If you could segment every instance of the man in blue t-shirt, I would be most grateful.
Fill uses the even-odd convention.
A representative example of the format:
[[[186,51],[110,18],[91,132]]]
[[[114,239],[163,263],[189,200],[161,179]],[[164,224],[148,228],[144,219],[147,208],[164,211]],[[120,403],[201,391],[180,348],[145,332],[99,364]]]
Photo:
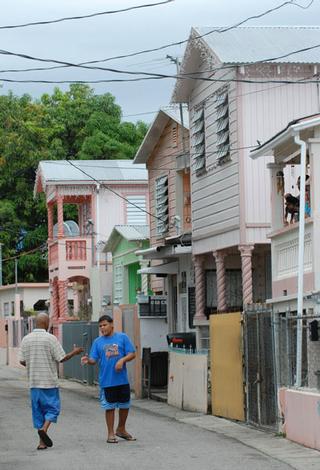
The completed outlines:
[[[136,440],[126,429],[126,421],[128,416],[130,404],[130,387],[127,374],[126,363],[135,359],[135,348],[127,335],[123,333],[114,332],[113,320],[109,315],[104,315],[99,318],[99,329],[102,335],[97,338],[93,342],[89,356],[86,355],[81,358],[81,363],[92,365],[98,363],[99,367],[100,400],[102,408],[105,410],[105,416],[108,434],[107,439],[107,443],[118,443],[117,436],[130,441]],[[115,412],[115,408],[119,408],[119,420],[116,432],[114,430]]]

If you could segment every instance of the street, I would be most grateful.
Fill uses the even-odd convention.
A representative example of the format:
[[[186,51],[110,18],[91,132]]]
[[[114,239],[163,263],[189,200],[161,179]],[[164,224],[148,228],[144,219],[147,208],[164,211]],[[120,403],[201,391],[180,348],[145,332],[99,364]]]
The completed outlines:
[[[54,448],[43,451],[35,450],[38,443],[37,435],[32,426],[27,384],[20,372],[4,367],[0,367],[0,470],[38,469],[79,470],[93,468],[98,470],[107,468],[127,470],[134,468],[145,470],[187,470],[195,468],[199,470],[229,470],[235,467],[239,470],[286,470],[292,467],[271,458],[233,439],[189,425],[133,408],[128,421],[128,430],[139,439],[135,442],[121,441],[117,444],[107,444],[106,439],[103,412],[100,410],[98,400],[91,395],[75,390],[61,390],[62,412],[58,423],[51,426],[49,434],[54,443]]]

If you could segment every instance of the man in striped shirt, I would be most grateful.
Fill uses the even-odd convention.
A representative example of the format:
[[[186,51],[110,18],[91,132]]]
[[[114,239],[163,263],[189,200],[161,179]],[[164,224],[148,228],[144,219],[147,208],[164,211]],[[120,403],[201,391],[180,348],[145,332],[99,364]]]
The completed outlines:
[[[22,365],[26,366],[29,382],[32,411],[33,424],[38,433],[40,440],[37,450],[42,450],[53,445],[52,441],[47,433],[49,427],[52,422],[56,422],[60,412],[60,403],[58,377],[57,367],[59,362],[64,362],[81,353],[84,349],[74,346],[74,348],[70,353],[66,354],[61,345],[55,336],[47,332],[49,325],[49,318],[47,314],[41,313],[36,318],[36,327],[33,331],[23,338],[19,353],[19,360]]]

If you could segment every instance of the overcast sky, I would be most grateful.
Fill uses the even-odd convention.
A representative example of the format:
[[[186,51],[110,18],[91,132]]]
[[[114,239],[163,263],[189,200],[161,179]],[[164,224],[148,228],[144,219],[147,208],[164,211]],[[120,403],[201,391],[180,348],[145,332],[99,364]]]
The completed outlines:
[[[0,29],[1,50],[9,51],[47,59],[53,59],[78,63],[93,60],[99,60],[109,57],[157,47],[166,44],[187,39],[191,26],[230,26],[250,16],[256,15],[282,4],[285,0],[262,0],[258,1],[246,0],[175,0],[174,2],[154,7],[92,18],[20,29]],[[161,1],[156,0],[2,0],[0,26],[55,19],[65,17],[83,15]],[[152,112],[169,103],[174,81],[166,79],[145,82],[92,85],[98,93],[111,92],[116,98],[117,103],[122,107],[124,119],[134,121],[141,119],[150,122],[154,116]],[[115,68],[136,71],[175,74],[175,66],[166,58],[167,54],[182,57],[185,45],[133,57],[110,61],[100,65]],[[249,21],[246,25],[316,25],[320,17],[320,0],[314,0],[311,6],[305,10],[292,5],[288,5],[262,18]],[[95,70],[89,71],[73,68],[46,71],[15,73],[1,73],[0,78],[46,80],[94,80],[116,78],[129,78],[108,72]],[[54,85],[67,90],[68,85],[2,83],[1,93],[6,94],[10,89],[16,94],[28,93],[34,97],[38,97],[45,92],[52,92]],[[1,71],[10,68],[45,67],[51,65],[29,60],[1,55]],[[310,4],[311,0],[295,0],[301,5],[306,6]]]

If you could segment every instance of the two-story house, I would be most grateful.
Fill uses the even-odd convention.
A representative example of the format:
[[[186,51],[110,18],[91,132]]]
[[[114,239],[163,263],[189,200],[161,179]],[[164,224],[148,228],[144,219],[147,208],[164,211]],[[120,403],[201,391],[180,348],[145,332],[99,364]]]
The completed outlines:
[[[134,159],[135,164],[145,164],[148,171],[150,219],[150,248],[146,250],[141,250],[136,253],[146,261],[150,260],[150,266],[141,269],[140,274],[150,274],[151,278],[149,286],[155,295],[166,296],[168,321],[167,333],[186,332],[193,328],[194,302],[194,288],[193,269],[191,253],[191,217],[190,172],[188,118],[187,110],[177,107],[169,109],[160,109],[149,129]]]
[[[144,165],[133,165],[132,160],[107,160],[63,161],[41,161],[37,169],[34,194],[44,193],[48,214],[48,254],[50,293],[50,308],[53,324],[57,326],[68,318],[67,286],[71,284],[74,292],[73,312],[75,316],[80,311],[89,313],[89,317],[94,320],[98,318],[104,304],[112,301],[112,270],[111,256],[102,255],[102,250],[115,224],[148,224],[147,175]]]
[[[272,257],[272,295],[270,301],[274,314],[274,333],[276,362],[278,379],[277,383],[284,420],[285,431],[288,438],[307,446],[320,450],[320,434],[318,410],[320,395],[320,258],[318,240],[320,230],[320,114],[295,120],[251,154],[253,159],[270,156],[271,161],[268,165],[271,178],[272,223],[270,233]],[[292,167],[296,168],[300,178],[298,182],[298,194],[294,194],[290,179]]]
[[[204,345],[200,337],[208,337],[208,314],[216,312],[223,312],[242,309],[244,305],[263,301],[271,296],[271,280],[270,243],[267,234],[270,230],[270,183],[265,171],[267,156],[255,161],[248,157],[250,151],[286,125],[288,121],[303,115],[309,115],[319,111],[318,83],[304,83],[318,73],[320,54],[318,49],[294,53],[318,43],[319,27],[240,27],[219,34],[212,28],[200,28],[192,29],[173,95],[173,102],[189,104],[190,133],[192,221],[192,248],[195,266],[196,312],[194,323],[199,328],[200,346]]]

